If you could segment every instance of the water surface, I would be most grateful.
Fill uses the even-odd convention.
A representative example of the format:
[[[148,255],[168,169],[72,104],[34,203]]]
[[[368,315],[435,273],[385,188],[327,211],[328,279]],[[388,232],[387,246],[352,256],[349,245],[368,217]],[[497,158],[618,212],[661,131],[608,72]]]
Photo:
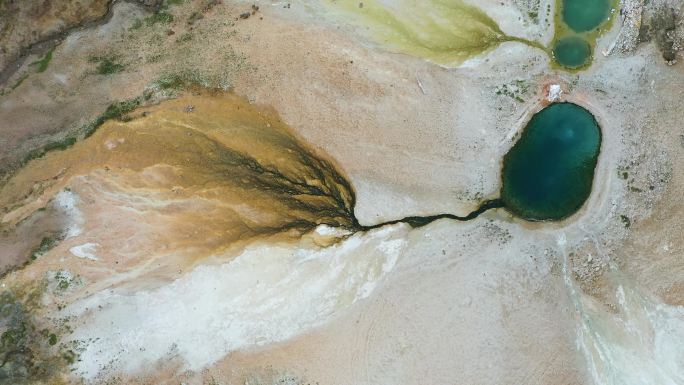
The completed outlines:
[[[599,27],[602,23],[608,19],[610,12],[611,0],[563,0],[562,5],[562,19],[568,26],[576,32],[584,32]]]
[[[555,45],[553,51],[555,59],[563,66],[569,68],[578,68],[586,64],[592,53],[592,50],[590,44],[582,38],[577,36],[570,36],[558,40]]]
[[[611,8],[616,5],[616,0],[556,0],[555,35],[552,46],[554,58],[559,65],[568,70],[579,70],[588,66],[591,62],[598,37],[610,27],[611,17]]]
[[[533,116],[517,142],[504,158],[502,194],[501,198],[506,208],[517,216],[531,220],[559,220],[575,213],[587,199],[591,191],[594,172],[600,148],[601,134],[599,126],[593,115],[583,107],[570,103],[557,103],[549,106]]]

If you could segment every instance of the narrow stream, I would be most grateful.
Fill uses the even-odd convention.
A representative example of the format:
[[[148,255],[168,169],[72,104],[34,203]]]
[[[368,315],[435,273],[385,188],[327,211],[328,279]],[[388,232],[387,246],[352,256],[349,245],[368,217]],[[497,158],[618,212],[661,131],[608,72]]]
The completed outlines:
[[[555,103],[541,110],[532,117],[524,129],[519,139],[504,157],[503,162],[501,197],[485,201],[474,211],[465,216],[442,214],[430,216],[412,216],[371,226],[359,226],[362,231],[396,223],[406,223],[414,227],[422,227],[438,219],[471,220],[490,209],[504,208],[516,216],[532,221],[561,220],[577,212],[583,205],[590,195],[601,142],[601,132],[597,121],[589,111],[578,105],[571,103]]]

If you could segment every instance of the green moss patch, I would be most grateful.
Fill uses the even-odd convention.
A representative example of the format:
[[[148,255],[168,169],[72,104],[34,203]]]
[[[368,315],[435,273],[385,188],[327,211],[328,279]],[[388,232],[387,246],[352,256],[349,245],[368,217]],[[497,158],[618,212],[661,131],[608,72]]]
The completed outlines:
[[[48,67],[49,64],[52,59],[54,48],[53,48],[44,55],[44,57],[39,60],[35,62],[31,63],[31,65],[37,65],[37,72],[41,73],[45,71]]]
[[[174,19],[173,15],[164,10],[161,10],[145,18],[144,22],[147,26],[151,26],[159,23],[166,24],[172,23]]]
[[[126,67],[126,65],[120,62],[120,57],[113,55],[108,55],[104,56],[92,56],[89,58],[89,62],[98,64],[96,68],[96,73],[102,75],[108,75],[118,73],[123,71]]]

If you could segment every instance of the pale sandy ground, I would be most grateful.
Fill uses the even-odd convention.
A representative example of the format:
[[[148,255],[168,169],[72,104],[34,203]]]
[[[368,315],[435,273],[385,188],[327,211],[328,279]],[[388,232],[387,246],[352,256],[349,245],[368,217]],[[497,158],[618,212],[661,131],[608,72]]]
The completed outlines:
[[[332,156],[346,173],[357,192],[356,214],[365,225],[413,214],[466,213],[481,199],[497,195],[500,161],[528,116],[542,107],[544,85],[561,83],[566,99],[584,105],[597,115],[604,133],[594,192],[583,211],[560,224],[531,224],[516,220],[499,210],[467,224],[443,220],[413,232],[400,226],[391,235],[402,242],[401,251],[385,272],[382,267],[390,254],[378,254],[372,235],[359,235],[361,251],[341,260],[346,272],[329,282],[329,291],[316,291],[308,284],[331,270],[324,262],[300,271],[306,279],[287,285],[287,275],[274,280],[271,289],[287,288],[252,314],[249,301],[238,303],[245,311],[198,300],[199,310],[175,311],[172,285],[126,298],[104,292],[65,310],[79,315],[94,304],[104,305],[105,311],[92,310],[76,324],[77,338],[103,338],[84,353],[76,371],[93,379],[116,351],[105,345],[110,342],[123,349],[114,364],[99,374],[142,383],[192,383],[269,384],[291,377],[313,384],[676,384],[684,382],[683,313],[684,239],[681,235],[684,145],[681,64],[668,68],[652,46],[643,46],[631,57],[597,57],[593,66],[577,75],[550,71],[545,53],[511,42],[456,69],[445,69],[415,58],[389,52],[295,4],[289,9],[261,4],[261,16],[239,22],[229,44],[256,69],[237,72],[232,82],[236,93],[256,103],[273,106],[303,138]],[[48,71],[33,76],[0,102],[3,141],[14,146],[39,133],[50,133],[85,122],[111,101],[138,95],[170,58],[106,78],[85,74],[83,55],[116,38],[118,25],[129,15],[141,12],[130,4],[119,4],[111,24],[73,35],[57,52]],[[373,284],[372,292],[330,305],[325,294],[339,296],[354,271]],[[521,78],[531,85],[523,104],[495,93],[496,88]],[[501,11],[493,1],[480,5],[511,34],[518,13]],[[246,6],[218,5],[205,16],[206,21],[224,18]],[[169,314],[168,320],[189,324],[188,329],[154,323],[149,314]],[[207,276],[187,274],[228,290],[219,269]],[[273,267],[295,272],[300,262],[283,257]],[[225,266],[229,273],[257,279],[262,272]],[[173,347],[184,335],[175,329],[198,333],[198,338]],[[256,280],[245,280],[239,287],[259,292]],[[68,256],[64,266],[77,271],[80,260]],[[355,264],[372,253],[380,265]],[[120,338],[137,329],[151,338]],[[609,45],[615,29],[600,41],[598,51]],[[190,306],[193,293],[191,284],[183,303]],[[619,178],[626,165],[630,165],[627,181]],[[630,218],[630,228],[624,227],[620,215]],[[240,334],[221,334],[234,326]],[[141,317],[138,325],[125,317]]]

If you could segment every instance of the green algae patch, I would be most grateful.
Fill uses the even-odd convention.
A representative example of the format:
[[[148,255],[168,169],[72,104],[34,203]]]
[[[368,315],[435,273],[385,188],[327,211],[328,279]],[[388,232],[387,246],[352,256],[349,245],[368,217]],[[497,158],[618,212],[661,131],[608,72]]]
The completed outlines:
[[[515,41],[546,50],[541,44],[524,39],[510,36],[503,33],[495,21],[480,9],[461,0],[428,0],[422,1],[400,0],[366,0],[361,3],[354,1],[326,1],[327,6],[345,21],[361,27],[368,32],[372,39],[391,50],[423,58],[444,66],[456,66],[468,59],[492,49],[504,42]]]
[[[54,48],[50,50],[41,58],[41,59],[35,62],[31,63],[31,65],[37,65],[37,72],[41,73],[47,70],[49,64],[52,59]]]
[[[506,208],[515,215],[528,220],[560,220],[573,214],[580,209],[591,193],[593,180],[601,143],[601,133],[599,125],[593,115],[584,108],[572,103],[557,103],[549,106],[534,115],[525,128],[520,138],[505,156],[502,176],[503,180],[501,198]]]

